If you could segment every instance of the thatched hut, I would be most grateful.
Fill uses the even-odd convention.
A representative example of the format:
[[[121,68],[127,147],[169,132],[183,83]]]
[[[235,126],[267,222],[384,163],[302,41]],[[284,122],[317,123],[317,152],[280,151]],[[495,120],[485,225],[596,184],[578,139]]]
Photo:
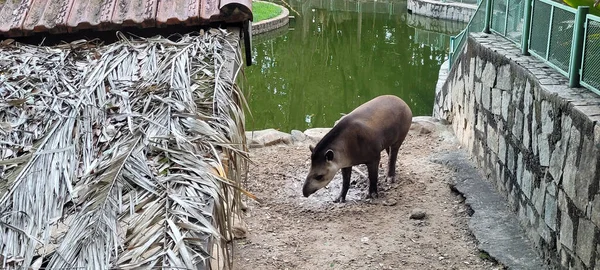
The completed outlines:
[[[206,28],[199,31],[168,37],[132,37],[117,32],[117,42],[104,44],[96,40],[79,40],[52,46],[29,45],[9,39],[0,40],[0,268],[15,269],[195,269],[228,267],[228,241],[231,237],[234,217],[240,208],[240,183],[245,172],[247,159],[244,131],[244,97],[234,82],[242,66],[240,32],[219,28]]]

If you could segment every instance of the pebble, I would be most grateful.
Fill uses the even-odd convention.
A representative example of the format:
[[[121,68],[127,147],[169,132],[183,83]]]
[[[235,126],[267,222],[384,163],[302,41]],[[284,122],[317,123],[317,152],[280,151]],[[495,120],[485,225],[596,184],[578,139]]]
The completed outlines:
[[[390,200],[385,200],[383,203],[384,206],[393,206],[397,204],[397,201],[394,199],[388,199]]]
[[[415,219],[420,220],[426,217],[426,213],[422,209],[416,208],[412,210],[410,215],[410,219]]]

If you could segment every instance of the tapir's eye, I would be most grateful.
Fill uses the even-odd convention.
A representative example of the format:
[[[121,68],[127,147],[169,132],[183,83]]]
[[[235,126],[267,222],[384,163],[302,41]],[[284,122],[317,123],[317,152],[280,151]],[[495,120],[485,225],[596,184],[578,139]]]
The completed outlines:
[[[315,178],[315,179],[320,181],[321,180],[322,180],[324,175],[317,175]]]

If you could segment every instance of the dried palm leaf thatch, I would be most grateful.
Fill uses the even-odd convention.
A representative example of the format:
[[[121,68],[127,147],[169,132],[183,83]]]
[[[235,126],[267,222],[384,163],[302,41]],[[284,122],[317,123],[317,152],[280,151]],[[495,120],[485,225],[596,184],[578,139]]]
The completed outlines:
[[[228,254],[225,240],[240,203],[240,182],[248,165],[244,129],[243,96],[234,83],[240,64],[238,36],[223,30],[212,30],[178,37],[176,42],[166,38],[128,39],[121,34],[118,42],[104,46],[82,40],[49,48],[12,43],[0,46],[0,268],[37,269],[134,269],[166,268],[195,269],[206,265],[212,253],[209,247],[216,243],[225,258]]]

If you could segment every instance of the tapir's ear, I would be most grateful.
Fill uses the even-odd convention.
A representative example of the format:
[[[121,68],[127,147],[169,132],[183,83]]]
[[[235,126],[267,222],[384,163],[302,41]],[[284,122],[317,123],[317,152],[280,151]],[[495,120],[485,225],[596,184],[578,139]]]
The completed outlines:
[[[312,154],[314,151],[314,146],[313,145],[309,145],[309,149],[311,152]]]
[[[326,161],[330,161],[333,160],[334,156],[334,152],[330,149],[328,149],[325,154]]]

